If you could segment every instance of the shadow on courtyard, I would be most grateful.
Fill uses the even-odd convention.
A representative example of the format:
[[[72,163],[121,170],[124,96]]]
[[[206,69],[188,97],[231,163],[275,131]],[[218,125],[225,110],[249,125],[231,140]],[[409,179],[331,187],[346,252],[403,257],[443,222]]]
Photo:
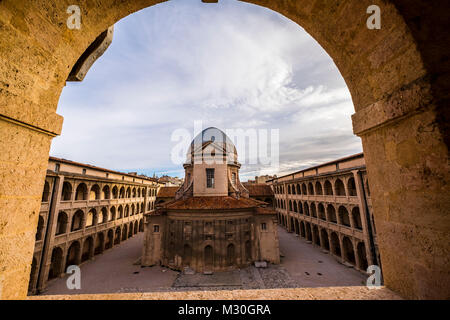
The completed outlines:
[[[314,246],[279,227],[280,251],[282,256],[280,265],[270,265],[266,268],[256,268],[252,266],[244,269],[218,273],[211,275],[196,274],[188,275],[159,266],[149,267],[142,267],[135,262],[139,260],[142,250],[143,232],[88,262],[81,265],[81,290],[69,290],[66,285],[67,276],[49,282],[45,295],[64,294],[111,293],[200,290],[266,289],[273,288],[316,287],[353,286],[365,285],[367,276],[353,269],[341,264],[333,257]]]

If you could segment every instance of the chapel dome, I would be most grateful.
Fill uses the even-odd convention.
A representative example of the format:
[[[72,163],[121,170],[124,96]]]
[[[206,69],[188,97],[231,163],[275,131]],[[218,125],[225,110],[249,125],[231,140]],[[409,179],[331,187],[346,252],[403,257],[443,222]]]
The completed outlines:
[[[228,160],[235,163],[237,162],[237,152],[236,148],[234,144],[228,136],[221,130],[215,127],[210,127],[205,129],[194,138],[191,143],[187,153],[187,162],[191,162],[193,158],[194,152],[199,152],[204,149],[207,145],[212,144],[223,150],[223,154],[226,155]]]

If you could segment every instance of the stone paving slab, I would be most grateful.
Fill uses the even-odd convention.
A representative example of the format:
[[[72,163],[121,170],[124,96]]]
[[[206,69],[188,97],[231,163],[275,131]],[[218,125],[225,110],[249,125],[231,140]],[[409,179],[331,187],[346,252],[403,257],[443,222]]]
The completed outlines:
[[[183,274],[179,274],[174,282],[173,287],[220,287],[235,286],[239,287],[242,285],[239,270],[233,270],[235,271],[218,272],[208,275],[198,273],[191,275]]]
[[[224,291],[234,291],[241,292],[245,296],[252,295],[256,292],[246,290],[289,288],[322,288],[326,291],[312,291],[321,296],[331,288],[349,288],[353,286],[358,287],[364,285],[367,277],[358,271],[340,264],[333,256],[279,227],[280,248],[283,253],[280,266],[268,264],[267,268],[258,268],[251,266],[243,269],[224,272],[216,272],[211,275],[206,275],[199,273],[192,275],[182,273],[158,266],[144,268],[135,264],[141,255],[142,249],[143,234],[141,233],[98,256],[92,261],[87,262],[81,265],[82,279],[82,290],[68,290],[66,286],[66,278],[57,279],[49,283],[46,295],[70,295],[99,294],[103,297],[109,297],[109,293],[125,294],[138,293],[159,293],[166,292],[179,294],[200,295],[204,292],[212,292],[205,296],[228,296]],[[308,297],[310,291],[289,291],[296,298]],[[332,289],[333,295],[339,296],[342,289]],[[364,296],[371,296],[375,293],[357,291]],[[350,295],[348,289],[343,289],[345,298]],[[141,296],[126,296],[132,298]],[[269,293],[268,299],[272,298]]]
[[[238,290],[216,291],[195,291],[173,292],[132,293],[124,294],[98,294],[76,295],[56,295],[36,296],[28,297],[29,300],[214,300],[218,299],[225,300],[399,300],[403,299],[390,290],[384,287],[371,290],[364,286],[354,286],[352,287],[307,288],[260,289],[258,290]]]

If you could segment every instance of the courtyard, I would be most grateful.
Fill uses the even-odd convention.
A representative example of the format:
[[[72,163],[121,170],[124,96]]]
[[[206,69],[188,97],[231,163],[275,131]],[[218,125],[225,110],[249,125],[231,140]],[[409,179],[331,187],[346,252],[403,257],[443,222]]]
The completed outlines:
[[[50,281],[44,295],[72,294],[117,293],[186,291],[262,289],[283,288],[308,288],[350,286],[364,286],[367,277],[360,272],[338,262],[334,257],[284,229],[279,227],[279,235],[281,259],[281,265],[269,265],[265,268],[257,268],[253,266],[243,269],[225,272],[218,272],[211,275],[198,274],[184,274],[161,266],[145,267],[140,267],[139,262],[142,250],[143,233],[140,233],[110,250],[81,265],[81,290],[69,290],[66,285],[67,276]]]

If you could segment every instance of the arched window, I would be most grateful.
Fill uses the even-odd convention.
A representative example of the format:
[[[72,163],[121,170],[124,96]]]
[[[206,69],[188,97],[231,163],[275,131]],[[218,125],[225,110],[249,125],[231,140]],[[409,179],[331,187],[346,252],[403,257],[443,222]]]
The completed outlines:
[[[325,209],[323,204],[321,203],[319,203],[318,206],[319,219],[326,221]]]
[[[352,216],[353,224],[354,228],[361,230],[362,230],[362,225],[360,213],[359,207],[354,207],[352,210]]]
[[[107,235],[107,242],[105,244],[105,249],[109,249],[112,248],[114,241],[114,231],[113,229],[109,229]]]
[[[110,189],[108,185],[105,185],[102,190],[102,197],[100,198],[105,199],[110,199]]]
[[[308,188],[308,194],[310,195],[314,195],[314,188],[312,183],[310,182],[309,181]]]
[[[350,179],[349,177],[347,184],[349,195],[350,196],[357,196],[356,185],[355,186],[355,181],[353,177],[351,177]]]
[[[344,206],[340,206],[338,209],[339,218],[340,222],[342,225],[350,227],[350,220],[348,211]]]
[[[96,184],[94,184],[91,188],[89,196],[89,200],[96,200],[100,199],[100,189],[98,185]]]
[[[325,229],[321,229],[320,234],[321,234],[321,238],[322,248],[326,249],[324,250],[328,250],[330,249],[329,244],[328,234],[326,230]]]
[[[327,213],[328,219],[326,219],[330,222],[337,223],[336,212],[336,211],[333,205],[329,204],[327,207]]]
[[[57,278],[62,272],[63,254],[63,250],[59,247],[55,247],[52,251],[50,267],[48,277],[49,281],[51,279]]]
[[[316,181],[315,185],[315,189],[316,195],[321,195],[323,194],[322,187],[321,183],[318,181]]]
[[[137,196],[136,192],[136,188],[133,188],[132,191],[132,197],[135,198]]]
[[[98,224],[106,223],[107,222],[108,214],[106,207],[103,207],[100,212],[99,215],[98,220]]]
[[[77,188],[76,190],[75,199],[76,201],[83,200],[87,200],[88,191],[87,187],[85,183],[80,183]]]
[[[294,201],[293,204],[293,210],[294,212],[298,212],[297,203],[297,201]]]
[[[116,210],[114,206],[112,206],[109,211],[108,220],[108,221],[112,221],[115,220],[116,212]]]
[[[80,250],[80,244],[78,241],[74,241],[69,247],[66,259],[66,266],[72,265],[76,265],[80,264],[79,258],[78,258]]]
[[[104,240],[104,234],[100,232],[101,233],[97,233],[95,241],[94,251],[94,255],[97,255],[103,252]]]
[[[126,198],[131,198],[131,189],[129,186],[126,191]]]
[[[57,224],[56,231],[55,235],[65,234],[67,231],[68,215],[64,212],[62,211],[58,213]]]
[[[302,185],[302,193],[303,195],[307,195],[308,194],[306,185],[304,182]]]
[[[49,181],[45,181],[44,186],[42,197],[42,202],[47,202],[49,201],[50,191],[50,186],[48,182]]]
[[[296,190],[298,195],[301,195],[301,191],[300,184],[297,184],[296,186]]]
[[[316,210],[316,206],[314,202],[313,201],[310,205],[310,208],[311,216],[316,218],[317,217]]]
[[[120,189],[119,195],[119,199],[121,199],[125,197],[125,188],[122,186]]]
[[[341,255],[341,249],[339,239],[336,233],[332,231],[330,239],[331,241],[331,249],[332,253],[340,257]]]
[[[72,192],[72,187],[70,183],[66,181],[63,183],[62,194],[62,201],[69,201],[71,200]]]
[[[308,216],[310,215],[309,211],[309,207],[307,202],[304,202],[303,208],[304,210],[304,214]]]
[[[114,186],[112,189],[112,197],[113,199],[117,199],[118,197],[118,190],[117,186]]]
[[[115,232],[114,245],[116,245],[120,243],[121,239],[121,231],[120,227],[117,227]]]
[[[346,261],[354,265],[355,265],[355,254],[353,248],[352,242],[351,241],[348,237],[344,236],[343,241],[344,257],[345,261]]]
[[[303,211],[303,206],[301,201],[299,201],[298,204],[298,210],[300,214],[301,214],[305,213]]]
[[[333,195],[333,191],[331,183],[327,180],[326,179],[324,186],[325,191],[325,195]]]
[[[122,241],[126,240],[128,235],[128,228],[127,224],[125,224],[123,225],[122,234]]]
[[[365,247],[364,242],[358,242],[357,247],[357,251],[359,264],[359,268],[364,271],[367,270],[368,266]]]
[[[94,253],[94,245],[93,238],[91,237],[87,237],[89,238],[86,238],[83,244],[82,258],[81,260],[82,262],[86,261],[92,257]]]
[[[97,216],[96,211],[95,209],[91,209],[88,213],[86,217],[86,222],[85,226],[88,227],[90,227],[96,224],[96,220]]]
[[[80,230],[83,227],[82,224],[84,214],[82,210],[77,210],[79,211],[76,211],[72,218],[71,232],[72,231]]]
[[[344,184],[340,178],[336,179],[335,184],[336,195],[339,196],[344,196],[346,195],[345,190]]]
[[[40,215],[39,215],[37,231],[35,235],[35,240],[37,241],[42,240],[43,236],[44,224],[44,220],[42,216]]]

